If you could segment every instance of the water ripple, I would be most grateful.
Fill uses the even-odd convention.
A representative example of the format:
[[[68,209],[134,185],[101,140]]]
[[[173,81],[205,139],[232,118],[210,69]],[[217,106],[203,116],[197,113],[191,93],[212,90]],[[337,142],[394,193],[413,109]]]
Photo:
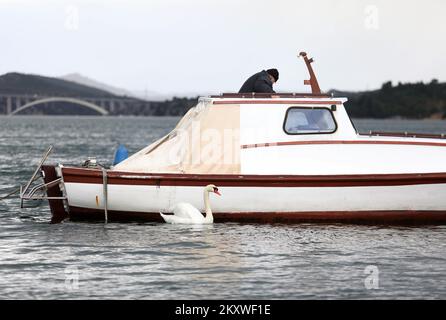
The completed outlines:
[[[208,226],[176,226],[154,223],[82,223],[66,221],[56,225],[49,224],[50,214],[47,206],[20,209],[17,198],[0,202],[0,298],[21,299],[176,299],[180,298],[193,299],[390,299],[446,299],[446,227],[385,227],[305,224],[295,225],[216,224]],[[88,156],[95,156],[104,163],[110,163],[116,143],[125,142],[130,152],[136,151],[170,130],[178,118],[106,118],[36,117],[0,118],[0,196],[28,179],[47,145],[54,144],[56,150],[49,161],[79,164]],[[409,125],[401,130],[445,131],[445,122],[412,122],[406,123],[364,120],[357,123],[365,129],[386,130],[388,126]],[[379,269],[379,289],[369,290],[365,288],[365,268],[371,265]],[[73,274],[77,275],[78,283],[68,281]]]

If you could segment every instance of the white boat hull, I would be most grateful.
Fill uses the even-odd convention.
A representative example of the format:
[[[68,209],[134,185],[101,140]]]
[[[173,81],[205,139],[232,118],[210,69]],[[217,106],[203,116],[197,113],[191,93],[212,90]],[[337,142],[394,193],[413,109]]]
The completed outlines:
[[[316,212],[339,211],[422,211],[431,210],[446,211],[446,197],[440,195],[446,195],[446,184],[428,185],[390,186],[374,187],[248,187],[220,187],[222,197],[211,197],[212,210],[216,213],[247,212]],[[147,212],[172,212],[174,205],[180,202],[188,202],[204,213],[202,187],[180,186],[166,186],[160,187],[152,186],[108,185],[108,210],[114,211]],[[103,186],[95,184],[65,183],[69,206],[76,207],[104,210]]]
[[[222,196],[218,197],[211,196],[211,205],[215,221],[278,221],[289,222],[293,221],[318,222],[391,222],[417,223],[446,222],[446,174],[379,175],[371,176],[275,176],[243,176],[169,175],[137,175],[129,173],[110,172],[107,178],[107,210],[111,219],[130,220],[134,218],[152,221],[161,221],[159,212],[170,213],[178,202],[188,202],[204,213],[203,195],[202,190],[206,184],[213,183],[218,186]],[[103,219],[105,212],[105,202],[102,172],[98,170],[75,168],[63,168],[64,188],[70,217],[86,219]]]

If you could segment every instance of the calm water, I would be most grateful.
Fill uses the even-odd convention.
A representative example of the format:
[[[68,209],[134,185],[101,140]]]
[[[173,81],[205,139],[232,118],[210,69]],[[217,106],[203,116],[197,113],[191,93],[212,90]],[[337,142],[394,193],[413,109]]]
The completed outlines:
[[[17,198],[0,201],[0,298],[17,299],[106,299],[333,299],[413,298],[432,299],[446,298],[446,226],[426,227],[382,227],[304,224],[295,225],[216,224],[209,226],[183,226],[152,223],[78,223],[68,221],[54,225],[49,224],[50,212],[46,204],[36,208],[20,209]],[[122,142],[133,153],[170,130],[179,118],[38,117],[0,118],[0,197],[29,178],[46,147],[51,144],[55,147],[49,162],[80,164],[88,156],[96,156],[103,164],[110,164],[117,143]],[[360,131],[377,130],[396,131],[394,130],[446,133],[446,121],[361,120],[354,122]],[[372,277],[379,288],[367,289],[364,282]]]

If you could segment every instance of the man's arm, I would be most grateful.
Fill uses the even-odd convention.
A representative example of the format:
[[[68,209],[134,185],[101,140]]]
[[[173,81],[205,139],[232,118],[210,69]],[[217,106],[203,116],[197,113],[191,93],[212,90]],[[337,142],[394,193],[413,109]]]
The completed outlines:
[[[256,81],[254,85],[255,92],[260,93],[275,93],[275,92],[272,87],[272,84],[267,81],[264,79],[260,79]]]

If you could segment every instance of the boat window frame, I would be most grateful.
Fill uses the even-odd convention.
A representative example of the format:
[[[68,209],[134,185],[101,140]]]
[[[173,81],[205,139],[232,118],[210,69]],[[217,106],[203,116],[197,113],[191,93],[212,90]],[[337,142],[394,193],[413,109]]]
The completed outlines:
[[[335,133],[338,129],[338,125],[335,117],[333,112],[330,108],[324,107],[315,107],[295,106],[291,106],[287,108],[284,119],[282,128],[284,132],[288,135],[305,135],[326,134],[331,134]],[[319,109],[323,109],[327,110],[330,114],[335,125],[335,127],[333,131],[327,132],[318,132],[298,133],[291,133],[287,131],[285,126],[288,118],[289,112],[292,109],[312,109],[310,110]]]

